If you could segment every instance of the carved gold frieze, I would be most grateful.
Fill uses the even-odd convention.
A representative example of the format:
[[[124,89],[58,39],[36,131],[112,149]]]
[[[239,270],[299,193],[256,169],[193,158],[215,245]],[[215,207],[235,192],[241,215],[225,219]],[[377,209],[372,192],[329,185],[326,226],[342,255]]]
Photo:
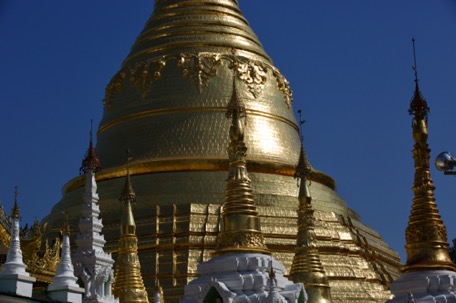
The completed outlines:
[[[406,230],[406,243],[412,243],[433,242],[438,241],[447,242],[447,234],[446,229],[444,225],[438,224],[438,225],[433,222],[425,223],[419,222],[419,224],[414,224],[409,226]]]
[[[182,76],[185,78],[189,78],[192,82],[197,88],[200,94],[203,90],[206,86],[207,87],[209,79],[217,75],[217,68],[221,63],[219,54],[207,53],[194,54],[190,53],[182,53],[177,63],[182,69]]]
[[[118,93],[122,91],[124,87],[126,74],[124,71],[119,71],[111,80],[109,84],[107,86],[105,90],[105,97],[103,100],[103,106],[108,109],[111,108],[112,104],[116,98],[118,94]]]
[[[268,74],[276,79],[277,89],[284,94],[284,101],[289,109],[293,101],[292,92],[288,82],[278,69],[270,64],[264,62],[233,54],[205,53],[182,53],[179,55],[170,55],[137,63],[133,66],[125,67],[115,75],[105,89],[105,97],[103,101],[103,105],[106,109],[110,108],[120,92],[124,89],[126,79],[128,78],[130,82],[140,93],[144,100],[147,95],[153,82],[161,79],[161,71],[167,65],[170,60],[176,61],[176,65],[182,68],[182,77],[189,78],[200,94],[207,87],[210,79],[218,76],[218,68],[222,65],[235,70],[238,79],[242,81],[247,86],[248,90],[255,98],[259,97],[264,88],[268,78]]]
[[[273,73],[277,81],[278,88],[284,95],[284,100],[289,109],[291,106],[293,102],[292,92],[289,83],[281,73],[276,69],[275,70],[274,68]]]
[[[264,250],[265,246],[264,245],[264,236],[260,233],[250,233],[243,231],[236,231],[234,232],[226,232],[218,234],[217,243],[217,251],[222,251],[225,249],[223,248],[241,247],[246,250],[251,249],[258,250],[256,249]]]
[[[151,87],[153,82],[160,79],[161,75],[161,71],[166,65],[166,61],[162,60],[152,61],[141,62],[137,63],[134,67],[130,69],[130,81],[137,90],[141,92],[142,97],[144,100],[146,96]]]
[[[267,79],[267,70],[263,63],[257,62],[253,62],[244,58],[240,58],[234,61],[231,68],[235,68],[238,78],[246,83],[247,86],[255,98],[257,98],[263,90]]]

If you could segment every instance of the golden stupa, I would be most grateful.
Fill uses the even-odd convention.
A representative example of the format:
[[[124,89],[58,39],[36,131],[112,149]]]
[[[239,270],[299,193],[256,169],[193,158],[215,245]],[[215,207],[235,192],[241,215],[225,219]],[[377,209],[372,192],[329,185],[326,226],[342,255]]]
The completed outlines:
[[[225,183],[228,167],[228,131],[230,123],[224,116],[233,91],[233,74],[236,78],[236,87],[246,109],[245,142],[249,149],[247,164],[266,246],[275,258],[289,269],[295,252],[297,229],[298,188],[294,176],[300,153],[301,142],[292,106],[293,99],[288,82],[274,65],[239,9],[237,0],[156,0],[154,11],[118,72],[107,86],[103,116],[98,129],[96,151],[100,158],[103,170],[97,176],[103,231],[107,241],[105,249],[116,256],[120,229],[118,198],[126,175],[125,150],[129,148],[135,160],[128,165],[139,203],[135,207],[139,256],[141,261],[143,278],[151,300],[157,281],[163,288],[166,303],[179,302],[184,286],[196,276],[196,264],[210,258],[214,250],[221,220],[220,207],[224,200]],[[315,240],[323,267],[326,273],[334,302],[383,302],[390,296],[388,285],[399,273],[399,256],[387,246],[376,232],[362,223],[359,217],[336,193],[334,179],[314,169],[311,180],[312,205],[315,209]],[[61,213],[65,209],[72,222],[78,222],[83,192],[83,178],[76,177],[64,186],[62,199],[42,222],[47,225],[47,238],[55,237],[63,223]]]

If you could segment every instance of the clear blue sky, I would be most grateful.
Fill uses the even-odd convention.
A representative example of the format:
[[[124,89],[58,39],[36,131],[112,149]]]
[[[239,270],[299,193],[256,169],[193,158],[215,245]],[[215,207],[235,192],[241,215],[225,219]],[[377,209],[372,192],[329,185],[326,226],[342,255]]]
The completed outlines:
[[[440,151],[456,151],[456,0],[431,1],[425,0],[342,1],[338,0],[316,1],[262,1],[240,0],[240,6],[274,62],[291,83],[295,101],[294,110],[302,109],[305,120],[305,145],[313,166],[336,178],[339,193],[362,218],[363,222],[376,229],[389,245],[404,255],[404,232],[411,206],[413,174],[411,123],[407,110],[414,88],[412,67],[413,63],[411,37],[416,37],[420,85],[431,109],[429,122],[431,162]],[[153,9],[153,0],[41,1],[0,0],[0,189],[0,200],[8,212],[12,207],[15,184],[19,185],[23,223],[42,218],[60,198],[62,185],[77,174],[88,143],[90,117],[97,126],[102,114],[102,102],[105,86],[116,72]],[[456,238],[456,178],[443,175],[432,167],[438,205],[448,229],[449,238]]]

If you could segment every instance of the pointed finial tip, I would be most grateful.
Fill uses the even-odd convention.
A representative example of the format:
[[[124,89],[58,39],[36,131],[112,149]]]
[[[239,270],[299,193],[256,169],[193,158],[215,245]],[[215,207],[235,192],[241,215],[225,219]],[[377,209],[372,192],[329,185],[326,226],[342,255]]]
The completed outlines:
[[[231,99],[227,107],[226,117],[229,119],[235,117],[235,113],[238,118],[242,118],[245,117],[246,113],[246,108],[239,95],[236,84],[236,76],[234,72],[233,74],[233,78]]]
[[[412,40],[413,48],[414,61],[414,65],[412,68],[414,72],[415,80],[415,90],[414,94],[410,103],[409,114],[412,115],[417,116],[421,118],[427,119],[428,114],[430,111],[426,101],[422,95],[418,85],[419,79],[418,80],[417,62],[415,42],[415,38],[413,36]]]
[[[80,172],[85,174],[86,173],[90,170],[91,170],[96,173],[97,172],[101,171],[101,164],[93,146],[93,137],[92,133],[93,121],[91,118],[90,138],[89,143],[89,147],[83,160],[81,165]]]
[[[131,183],[130,172],[130,162],[133,158],[129,149],[127,149],[126,154],[127,152],[127,157],[126,170],[127,170],[126,174],[126,178],[124,188],[122,192],[121,196],[119,200],[124,201],[135,202],[136,198],[136,195],[134,191]]]
[[[11,216],[12,217],[16,219],[19,219],[20,215],[20,211],[18,205],[17,199],[19,194],[18,187],[16,184],[15,189],[15,196],[14,203]]]
[[[414,66],[412,68],[414,71],[416,85],[418,85],[418,77],[417,66],[416,51],[415,40],[413,36],[412,39],[413,50],[414,58]]]

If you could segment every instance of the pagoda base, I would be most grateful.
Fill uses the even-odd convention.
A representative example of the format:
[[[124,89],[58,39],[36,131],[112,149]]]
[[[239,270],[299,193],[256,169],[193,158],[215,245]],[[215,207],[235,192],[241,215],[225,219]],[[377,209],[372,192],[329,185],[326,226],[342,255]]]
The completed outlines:
[[[73,286],[65,285],[65,286],[57,288],[52,290],[48,289],[48,293],[49,297],[56,301],[60,302],[81,303],[82,303],[82,295],[84,294],[85,290],[82,288]]]
[[[387,301],[387,303],[411,302],[418,303],[445,303],[456,302],[456,272],[445,270],[432,270],[430,271],[410,272],[402,275],[391,284],[391,291],[395,297],[391,300]]]
[[[273,290],[277,290],[277,297],[282,298],[281,302],[304,303],[308,300],[302,283],[296,284],[284,277],[285,267],[279,262],[268,255],[251,253],[233,253],[214,257],[208,261],[199,264],[198,269],[199,277],[188,284],[185,288],[185,293],[182,303],[216,302],[267,302]],[[271,268],[275,276],[274,282],[271,281],[270,272]],[[273,282],[275,286],[271,286]]]
[[[19,296],[28,297],[30,298],[32,295],[33,284],[36,280],[36,279],[27,275],[17,274],[0,274],[0,292],[3,293],[11,294]]]

